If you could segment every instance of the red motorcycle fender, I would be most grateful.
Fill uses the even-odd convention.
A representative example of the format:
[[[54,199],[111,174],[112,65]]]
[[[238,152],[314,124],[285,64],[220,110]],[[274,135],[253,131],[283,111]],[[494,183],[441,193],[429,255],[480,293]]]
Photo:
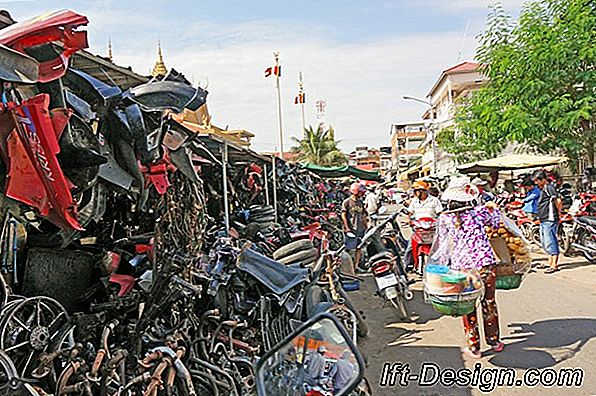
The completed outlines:
[[[57,140],[70,116],[70,112],[56,112],[56,121],[52,120],[47,110],[49,103],[49,96],[45,94],[40,94],[11,109],[14,117],[15,132],[10,134],[7,142],[9,158],[9,171],[6,195],[38,209],[41,216],[46,218],[63,229],[84,230],[77,220],[77,210],[70,191],[71,184],[64,175],[61,169],[56,156],[61,151]],[[56,130],[54,126],[61,129]]]
[[[54,80],[63,76],[67,70],[69,57],[77,51],[88,47],[87,32],[75,30],[80,26],[88,24],[88,19],[84,16],[68,10],[61,10],[18,23],[4,29],[0,33],[0,43],[24,53],[26,48],[59,41],[63,44],[63,52],[56,58],[40,63],[38,69],[39,73],[38,81],[42,83]]]

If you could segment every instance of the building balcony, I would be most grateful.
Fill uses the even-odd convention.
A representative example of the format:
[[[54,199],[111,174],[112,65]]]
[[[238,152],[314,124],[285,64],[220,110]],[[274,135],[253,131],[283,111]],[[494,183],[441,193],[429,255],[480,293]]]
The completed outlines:
[[[401,151],[400,149],[398,155],[402,156],[403,155],[422,155],[422,150],[418,149],[402,149]]]
[[[427,136],[425,131],[419,132],[421,131],[418,131],[414,132],[399,132],[395,134],[396,139],[423,139]]]

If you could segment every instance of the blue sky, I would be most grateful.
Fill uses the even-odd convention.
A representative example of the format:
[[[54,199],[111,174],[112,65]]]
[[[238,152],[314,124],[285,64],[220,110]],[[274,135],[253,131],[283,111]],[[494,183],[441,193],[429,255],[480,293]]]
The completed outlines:
[[[273,151],[277,144],[274,81],[263,77],[263,70],[273,63],[272,51],[280,51],[283,68],[282,92],[285,146],[290,146],[290,137],[300,134],[300,111],[292,102],[297,90],[297,73],[303,71],[307,95],[306,122],[316,124],[314,101],[327,100],[326,122],[333,125],[344,149],[350,150],[356,145],[389,145],[389,130],[391,122],[417,119],[425,109],[423,105],[401,100],[402,95],[424,96],[443,70],[457,63],[460,47],[463,61],[473,59],[476,45],[475,36],[483,29],[490,0],[329,0],[286,1],[244,0],[159,1],[155,0],[39,1],[0,1],[0,7],[8,9],[15,19],[21,20],[49,11],[68,8],[88,16],[90,23],[88,27],[91,51],[105,55],[108,37],[112,39],[115,63],[129,66],[146,75],[155,62],[157,40],[161,41],[167,66],[176,68],[210,91],[208,102],[215,125],[247,129],[257,133],[254,148]],[[503,0],[506,9],[515,15],[519,12],[523,0]],[[469,20],[470,28],[464,41],[462,36]]]

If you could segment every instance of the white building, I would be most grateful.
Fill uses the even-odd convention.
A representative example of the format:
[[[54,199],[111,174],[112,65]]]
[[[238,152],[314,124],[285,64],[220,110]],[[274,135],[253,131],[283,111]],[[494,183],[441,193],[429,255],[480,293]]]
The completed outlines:
[[[456,165],[449,154],[439,149],[433,142],[436,135],[441,129],[453,125],[455,109],[459,103],[473,91],[479,88],[488,79],[479,72],[479,64],[472,62],[463,62],[448,69],[444,70],[427,95],[431,106],[421,118],[430,122],[431,126],[422,145],[422,175],[436,174],[440,175],[449,173],[455,170]]]

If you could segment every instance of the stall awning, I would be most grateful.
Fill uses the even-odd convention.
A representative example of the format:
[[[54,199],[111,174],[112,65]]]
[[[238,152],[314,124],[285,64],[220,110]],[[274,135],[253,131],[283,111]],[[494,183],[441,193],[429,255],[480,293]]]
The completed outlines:
[[[348,165],[344,166],[332,167],[325,167],[317,165],[312,164],[308,164],[303,166],[304,168],[316,174],[321,177],[332,178],[346,177],[351,176],[356,177],[363,180],[368,180],[377,181],[382,180],[378,171],[368,171],[356,168]]]
[[[568,157],[562,157],[524,154],[512,154],[491,159],[461,165],[456,168],[463,173],[483,173],[504,170],[512,170],[556,165],[567,161]]]
[[[249,149],[238,145],[227,140],[228,150],[228,159],[231,164],[255,162],[262,163],[266,162],[267,163],[271,162],[271,157],[264,156]],[[223,148],[225,139],[219,136],[213,135],[197,135],[194,140],[203,144],[210,151],[211,151],[216,158],[221,161]]]

